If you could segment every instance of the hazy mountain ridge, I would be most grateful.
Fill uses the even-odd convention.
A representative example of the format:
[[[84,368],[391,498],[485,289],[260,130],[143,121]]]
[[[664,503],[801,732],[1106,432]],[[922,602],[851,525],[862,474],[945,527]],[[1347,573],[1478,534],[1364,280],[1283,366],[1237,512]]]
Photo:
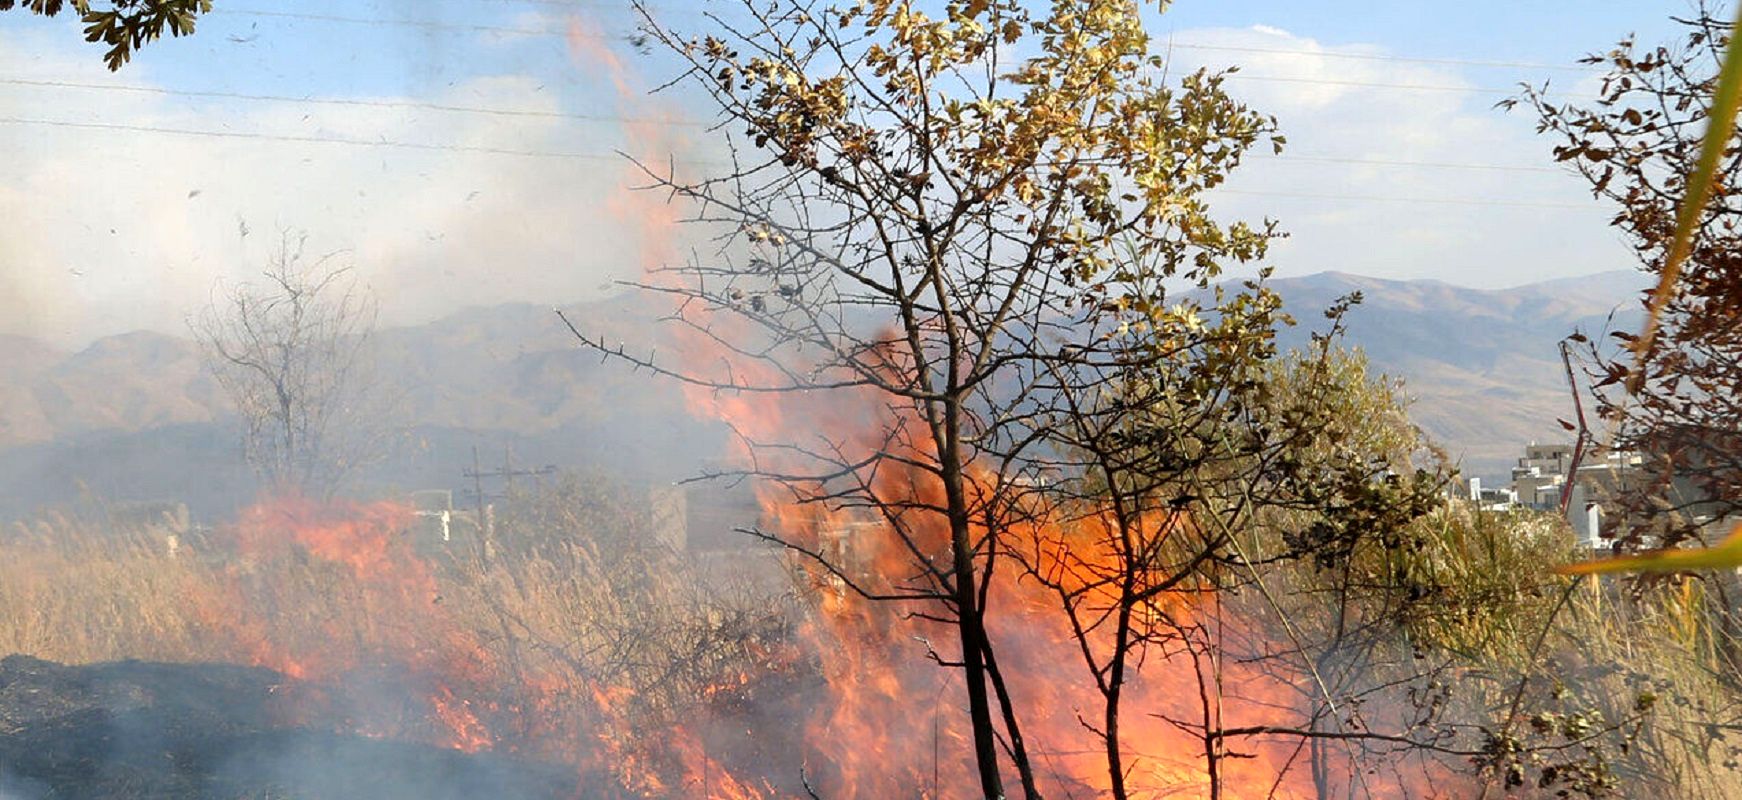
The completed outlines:
[[[510,448],[523,464],[588,465],[644,477],[675,478],[717,441],[718,432],[688,417],[678,388],[579,348],[565,325],[548,306],[510,304],[467,309],[434,322],[378,331],[377,379],[391,398],[397,424],[412,430],[373,482],[416,486],[454,482],[476,443],[493,464]],[[1600,331],[1617,308],[1621,327],[1636,327],[1640,275],[1621,271],[1488,291],[1435,281],[1395,281],[1331,272],[1271,281],[1302,325],[1286,338],[1296,345],[1325,324],[1318,312],[1356,289],[1366,298],[1349,316],[1349,343],[1365,349],[1376,369],[1407,380],[1414,418],[1478,475],[1499,473],[1525,442],[1565,438],[1555,419],[1568,416],[1569,398],[1555,343],[1576,328]],[[211,485],[237,492],[240,462],[226,402],[190,339],[140,332],[101,339],[74,354],[14,336],[0,344],[0,516],[60,500],[83,478],[97,491],[124,499],[149,499],[201,484],[200,473],[230,476]],[[634,303],[615,298],[565,307],[565,312],[581,329],[632,342],[646,340],[649,329]],[[153,448],[160,445],[188,474],[149,474]],[[678,465],[673,452],[693,456]]]
[[[476,450],[482,467],[492,469],[511,457],[516,467],[556,465],[593,467],[638,480],[667,480],[691,474],[696,453],[718,450],[718,433],[684,414],[682,393],[577,347],[573,336],[549,306],[513,304],[469,309],[428,324],[377,331],[374,378],[392,427],[402,432],[383,445],[383,460],[358,477],[368,485],[382,489],[458,488]],[[32,342],[19,347],[32,355],[0,361],[0,519],[71,501],[86,491],[115,501],[181,500],[209,514],[222,515],[253,492],[230,407],[201,362],[198,346],[189,339],[144,332],[103,338],[75,353],[58,353]],[[572,305],[564,312],[585,330],[628,340],[638,317],[632,307],[620,300]]]
[[[76,353],[62,354],[43,344],[9,336],[8,354],[0,363],[0,446],[41,442],[94,431],[132,431],[172,424],[209,421],[222,412],[225,402],[217,386],[204,369],[194,342],[163,334],[143,331],[102,338]]]
[[[1348,317],[1348,342],[1365,350],[1375,368],[1406,381],[1414,420],[1462,459],[1468,473],[1501,473],[1527,442],[1568,438],[1555,420],[1572,416],[1570,394],[1558,348],[1559,341],[1577,329],[1597,335],[1607,330],[1638,328],[1638,297],[1647,280],[1635,271],[1617,271],[1496,290],[1467,289],[1436,281],[1395,281],[1330,272],[1273,282],[1304,327],[1322,327],[1312,313],[1351,291],[1360,291],[1365,299]]]

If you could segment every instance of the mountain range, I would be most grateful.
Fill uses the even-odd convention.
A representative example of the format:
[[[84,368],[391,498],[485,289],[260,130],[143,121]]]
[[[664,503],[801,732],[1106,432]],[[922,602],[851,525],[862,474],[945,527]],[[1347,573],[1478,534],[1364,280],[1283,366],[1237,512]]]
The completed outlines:
[[[597,469],[634,480],[666,481],[692,474],[720,447],[724,432],[687,416],[678,389],[575,347],[573,336],[548,306],[511,304],[469,309],[426,324],[378,330],[375,380],[395,397],[396,422],[408,432],[364,478],[378,488],[460,487],[464,469],[548,464]],[[119,501],[183,500],[202,514],[223,515],[253,492],[222,391],[202,367],[197,345],[183,336],[138,332],[104,338],[72,353],[23,337],[0,337],[0,519],[92,495]],[[1414,419],[1475,475],[1500,475],[1526,442],[1566,438],[1556,419],[1570,416],[1570,398],[1556,343],[1574,329],[1636,328],[1641,276],[1622,271],[1486,291],[1435,281],[1385,280],[1332,272],[1270,281],[1303,325],[1292,341],[1301,341],[1322,309],[1355,290],[1364,298],[1348,318],[1348,343],[1364,349],[1375,369],[1405,381]],[[630,304],[614,299],[569,306],[564,313],[584,329],[633,342],[646,330]]]
[[[1477,290],[1431,280],[1396,281],[1330,272],[1272,282],[1294,314],[1305,322],[1312,309],[1326,307],[1338,297],[1358,290],[1364,298],[1348,315],[1347,342],[1364,350],[1375,369],[1404,380],[1413,420],[1460,461],[1465,474],[1493,478],[1503,476],[1528,442],[1571,440],[1557,420],[1574,418],[1573,401],[1558,343],[1575,330],[1598,336],[1609,330],[1637,330],[1642,317],[1638,300],[1648,281],[1637,271],[1614,271],[1587,276],[1532,283],[1502,290]]]

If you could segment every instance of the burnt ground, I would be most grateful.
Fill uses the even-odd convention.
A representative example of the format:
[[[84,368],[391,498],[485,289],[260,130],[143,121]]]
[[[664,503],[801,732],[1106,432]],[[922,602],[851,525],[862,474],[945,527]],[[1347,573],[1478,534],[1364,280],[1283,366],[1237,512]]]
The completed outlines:
[[[173,664],[130,661],[71,666],[15,655],[0,660],[0,800],[58,800],[62,798],[335,799],[341,798],[525,800],[578,797],[573,770],[488,754],[469,754],[433,746],[336,733],[318,721],[284,724],[285,693],[300,690],[282,675],[265,669],[216,664]]]

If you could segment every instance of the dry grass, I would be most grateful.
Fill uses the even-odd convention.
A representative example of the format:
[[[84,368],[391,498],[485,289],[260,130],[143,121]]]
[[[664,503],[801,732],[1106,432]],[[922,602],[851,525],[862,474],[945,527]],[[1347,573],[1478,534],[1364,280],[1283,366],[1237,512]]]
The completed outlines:
[[[704,580],[687,558],[656,546],[638,546],[562,524],[605,524],[604,520],[557,519],[541,513],[504,515],[498,538],[539,543],[536,547],[503,547],[486,560],[467,547],[458,552],[414,550],[402,536],[387,553],[391,572],[366,574],[298,546],[246,552],[221,531],[203,537],[175,518],[137,523],[99,514],[51,514],[0,536],[0,654],[21,653],[70,664],[133,659],[185,662],[255,663],[321,683],[365,685],[389,712],[358,724],[382,733],[462,742],[464,723],[445,732],[431,707],[404,712],[407,702],[381,702],[380,695],[398,692],[465,707],[492,746],[572,760],[576,737],[608,727],[620,746],[760,678],[791,666],[786,610],[779,587]]]
[[[1626,580],[1574,582],[1551,568],[1577,559],[1570,529],[1554,515],[1485,513],[1454,504],[1422,519],[1397,547],[1369,547],[1333,569],[1298,564],[1269,578],[1276,606],[1247,597],[1260,615],[1287,617],[1291,625],[1265,634],[1273,638],[1298,637],[1331,693],[1369,728],[1483,753],[1492,797],[1648,797],[1741,800],[1742,676],[1736,657],[1742,650],[1729,598],[1741,597],[1734,574],[1636,584]],[[1320,705],[1322,692],[1303,677],[1303,699]],[[1473,759],[1460,755],[1444,763],[1467,773]],[[1520,784],[1503,792],[1509,772]]]
[[[1458,653],[1462,661],[1459,700],[1465,717],[1518,738],[1522,744],[1555,747],[1523,759],[1526,785],[1541,779],[1545,770],[1555,777],[1609,787],[1617,797],[1650,796],[1723,800],[1742,797],[1742,780],[1732,726],[1742,715],[1742,672],[1735,659],[1739,645],[1723,587],[1736,585],[1735,575],[1707,575],[1639,584],[1623,579],[1575,581],[1552,573],[1552,566],[1577,560],[1565,522],[1549,515],[1476,513],[1457,508],[1429,520],[1428,542],[1415,566],[1432,572],[1435,584],[1454,590],[1428,606],[1439,611],[1409,620],[1418,641]]]
[[[194,613],[187,594],[189,587],[214,584],[217,575],[209,564],[188,552],[188,530],[171,520],[120,530],[110,529],[108,521],[56,513],[28,524],[20,523],[0,541],[0,653],[22,653],[72,664],[126,658],[186,661],[218,660],[226,656],[228,643]],[[170,549],[171,536],[180,546],[173,556]]]

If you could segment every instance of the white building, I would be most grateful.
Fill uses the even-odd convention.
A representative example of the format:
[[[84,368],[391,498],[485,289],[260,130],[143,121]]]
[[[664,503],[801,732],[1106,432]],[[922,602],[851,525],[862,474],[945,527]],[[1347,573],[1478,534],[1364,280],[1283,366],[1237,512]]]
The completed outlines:
[[[1603,514],[1602,504],[1620,488],[1625,479],[1641,462],[1641,456],[1630,452],[1595,449],[1583,455],[1576,466],[1573,462],[1574,446],[1569,444],[1539,444],[1532,442],[1513,468],[1510,498],[1515,505],[1542,511],[1559,512],[1564,505],[1566,515],[1580,546],[1596,548],[1604,544],[1601,534]],[[1501,495],[1477,497],[1474,489],[1471,496],[1487,508],[1500,505]]]

